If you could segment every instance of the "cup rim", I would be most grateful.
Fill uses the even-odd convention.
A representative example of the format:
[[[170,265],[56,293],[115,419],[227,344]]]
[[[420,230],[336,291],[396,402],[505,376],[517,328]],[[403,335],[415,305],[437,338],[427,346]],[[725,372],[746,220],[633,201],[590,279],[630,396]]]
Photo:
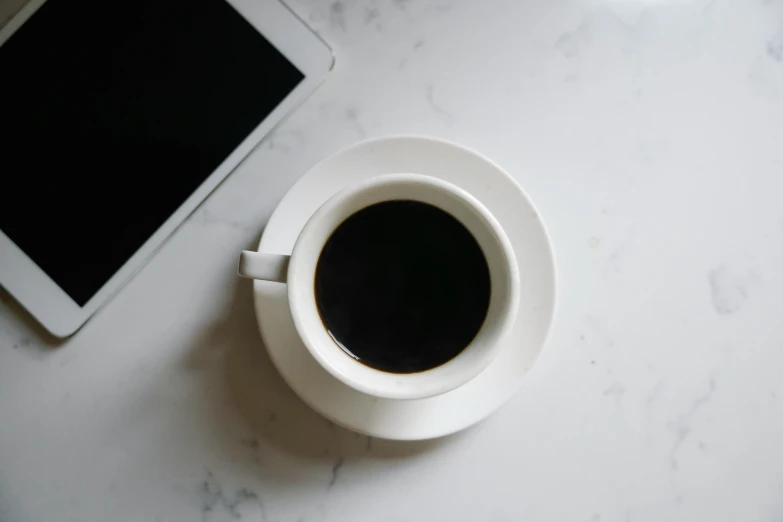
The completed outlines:
[[[420,399],[446,393],[468,382],[480,374],[496,356],[501,347],[501,342],[513,324],[519,304],[520,289],[518,267],[512,245],[498,222],[482,204],[463,189],[440,179],[420,174],[402,173],[382,175],[345,188],[326,201],[308,220],[295,243],[288,270],[288,292],[289,306],[295,327],[307,350],[324,369],[337,379],[352,388],[369,395],[392,399]],[[354,202],[371,189],[424,187],[441,193],[457,202],[475,215],[483,227],[482,238],[491,237],[491,242],[503,260],[493,263],[495,278],[500,277],[501,283],[491,282],[492,295],[484,322],[475,337],[459,355],[437,367],[417,373],[395,374],[369,367],[352,358],[331,338],[322,322],[315,301],[314,281],[317,262],[324,245],[336,228],[349,217],[363,208],[384,201],[404,199],[433,203],[414,194],[406,198],[388,198],[370,202],[350,211],[343,210],[347,203]],[[487,258],[487,245],[476,239],[476,230],[452,214],[472,234]],[[463,357],[472,347],[471,359]],[[313,319],[313,310],[318,321],[316,326]],[[493,318],[488,322],[494,304]],[[461,360],[461,368],[457,368],[457,360]],[[490,267],[490,278],[494,273]]]

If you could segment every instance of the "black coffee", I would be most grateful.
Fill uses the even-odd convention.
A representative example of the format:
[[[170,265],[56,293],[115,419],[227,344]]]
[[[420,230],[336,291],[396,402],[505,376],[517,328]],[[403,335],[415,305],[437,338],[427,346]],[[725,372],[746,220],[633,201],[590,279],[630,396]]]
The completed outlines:
[[[490,299],[490,278],[487,262],[477,242],[464,226],[449,214],[429,204],[400,200],[375,204],[352,215],[335,230],[324,246],[316,267],[315,294],[321,319],[333,338],[347,353],[368,366],[392,373],[414,373],[434,368],[454,358],[472,341],[485,319]]]

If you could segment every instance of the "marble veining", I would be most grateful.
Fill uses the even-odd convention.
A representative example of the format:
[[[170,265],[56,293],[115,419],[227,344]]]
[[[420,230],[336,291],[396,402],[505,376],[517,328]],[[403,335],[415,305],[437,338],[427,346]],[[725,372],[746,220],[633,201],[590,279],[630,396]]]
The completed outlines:
[[[674,421],[672,422],[671,426],[675,433],[674,441],[670,453],[670,463],[671,469],[676,471],[679,467],[678,460],[678,453],[681,447],[691,432],[691,423],[694,418],[709,402],[712,398],[716,390],[716,382],[714,378],[710,376],[707,391],[693,400],[686,411]]]
[[[570,59],[574,58],[578,55],[579,51],[578,33],[567,32],[560,35],[555,45],[565,58]]]
[[[339,458],[332,467],[331,472],[331,477],[327,487],[331,489],[336,483],[338,479],[340,471],[344,465],[345,462],[343,458]]]
[[[258,509],[252,510],[260,515],[262,520],[267,520],[266,510],[260,496],[254,491],[243,487],[233,492],[225,492],[221,484],[211,472],[207,471],[206,479],[201,482],[197,490],[201,503],[202,521],[209,521],[213,512],[223,509],[236,519],[242,519],[246,506],[253,506]]]
[[[360,120],[360,112],[358,108],[351,105],[345,109],[344,113],[346,120],[350,122],[354,127],[357,133],[361,138],[365,138],[368,134]]]
[[[429,105],[436,115],[438,115],[446,124],[450,125],[452,121],[452,115],[441,107],[435,100],[434,93],[434,85],[428,85],[426,98]]]
[[[658,380],[651,391],[646,397],[644,403],[645,408],[649,416],[651,411],[660,398],[664,388],[663,381]]]
[[[772,38],[771,38],[766,47],[767,53],[771,58],[777,62],[783,63],[783,31],[781,31]]]
[[[392,0],[393,4],[399,9],[404,11],[408,5],[412,0]]]
[[[332,26],[336,27],[345,32],[346,28],[345,21],[345,8],[344,4],[340,1],[335,1],[330,5],[329,12],[329,19]]]
[[[366,26],[370,24],[381,16],[379,9],[375,7],[366,7],[365,9],[365,13],[364,22]]]
[[[745,277],[739,276],[730,272],[725,266],[721,265],[709,271],[708,280],[710,287],[712,303],[714,310],[721,315],[730,315],[739,311],[748,297],[750,287],[759,279],[756,274],[752,273]]]
[[[397,66],[397,70],[403,71],[407,68],[409,61],[416,56],[417,51],[419,51],[425,45],[426,41],[424,38],[419,38],[413,42],[411,48],[411,52],[405,55],[399,62]]]
[[[12,344],[13,348],[16,349],[21,347],[23,348],[29,346],[32,340],[28,337],[22,337],[16,342]]]
[[[620,403],[627,390],[626,386],[619,382],[614,382],[602,392],[603,397],[611,397],[615,402],[615,404],[619,406]]]

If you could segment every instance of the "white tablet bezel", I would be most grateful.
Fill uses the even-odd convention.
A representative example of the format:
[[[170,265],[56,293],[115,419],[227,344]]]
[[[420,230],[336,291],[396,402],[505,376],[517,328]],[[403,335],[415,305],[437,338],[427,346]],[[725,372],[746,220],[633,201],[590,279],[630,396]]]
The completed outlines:
[[[72,334],[138,271],[164,241],[282,118],[306,98],[324,78],[333,65],[333,55],[328,46],[285,6],[276,0],[226,0],[292,63],[305,75],[304,79],[241,143],[171,216],[84,306],[79,306],[36,264],[0,230],[0,282],[49,332],[58,337],[66,337]],[[46,0],[31,0],[0,31],[0,46],[4,43]],[[23,214],[18,219],[27,219]]]

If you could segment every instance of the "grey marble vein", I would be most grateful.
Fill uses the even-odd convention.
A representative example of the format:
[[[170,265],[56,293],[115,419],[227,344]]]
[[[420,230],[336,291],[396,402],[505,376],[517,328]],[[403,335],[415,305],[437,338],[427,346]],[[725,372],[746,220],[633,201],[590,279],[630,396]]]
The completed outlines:
[[[695,415],[710,401],[714,394],[716,389],[716,382],[712,376],[709,380],[708,389],[705,393],[701,395],[692,401],[687,411],[671,424],[675,430],[675,438],[670,453],[670,465],[672,470],[677,470],[679,467],[677,456],[678,451],[689,435],[691,431],[691,422]]]
[[[366,137],[367,133],[364,127],[359,120],[359,109],[354,106],[350,106],[345,109],[344,115],[347,121],[351,123],[357,132],[361,137]]]
[[[418,38],[413,44],[411,49],[411,53],[406,56],[399,62],[397,66],[399,70],[404,70],[408,63],[415,53],[425,45],[426,41],[424,38]]]
[[[288,153],[295,147],[301,147],[305,146],[305,133],[300,129],[283,130],[279,128],[275,128],[265,137],[260,146],[268,150],[278,150],[283,153]]]
[[[555,47],[566,59],[570,60],[578,57],[582,46],[587,40],[590,30],[590,20],[584,19],[575,29],[561,33],[555,43]]]
[[[619,382],[614,382],[607,388],[603,391],[602,395],[605,397],[612,397],[617,405],[619,405],[621,401],[627,390],[626,386]]]
[[[572,33],[563,33],[558,39],[556,43],[557,48],[565,58],[570,59],[576,57],[579,51],[579,46]]]
[[[344,464],[344,458],[339,458],[333,466],[331,473],[331,478],[327,488],[331,489],[335,485],[338,479],[339,472]]]
[[[449,125],[451,124],[452,117],[451,114],[446,111],[435,101],[433,91],[434,89],[432,84],[427,86],[427,99],[428,103],[432,109],[443,121]]]
[[[766,50],[769,57],[776,61],[776,62],[783,63],[783,31],[767,42]]]
[[[202,481],[197,491],[197,493],[201,501],[202,520],[207,521],[210,517],[211,513],[222,507],[232,518],[241,519],[243,516],[239,508],[250,503],[257,506],[263,520],[267,520],[267,515],[265,507],[258,493],[246,487],[242,487],[232,494],[227,493],[212,472],[208,470],[206,479]]]
[[[238,519],[243,517],[238,510],[239,506],[243,503],[249,501],[256,501],[261,509],[262,519],[266,520],[266,516],[265,509],[258,496],[258,494],[246,488],[241,488],[234,496],[232,500],[224,502],[227,509],[233,517]]]
[[[29,337],[21,337],[17,342],[13,344],[13,348],[17,349],[18,348],[22,347],[26,347],[30,345],[31,341]]]
[[[757,278],[752,272],[747,278],[740,277],[730,272],[725,266],[721,265],[711,270],[708,274],[708,280],[710,288],[712,305],[715,311],[720,315],[729,315],[735,313],[740,309],[747,298],[749,287]]]
[[[663,382],[660,380],[658,380],[651,391],[645,399],[645,408],[650,412],[657,402],[660,397],[663,390]]]
[[[346,31],[345,16],[345,8],[343,3],[339,1],[334,1],[331,5],[329,9],[329,20],[331,25],[340,29],[344,32]]]
[[[364,21],[365,25],[369,25],[375,20],[379,18],[381,13],[379,9],[375,7],[369,7],[365,9],[365,14]]]
[[[222,489],[215,479],[211,472],[207,471],[207,477],[201,484],[198,493],[202,503],[202,514],[211,512],[220,501],[222,497]]]

